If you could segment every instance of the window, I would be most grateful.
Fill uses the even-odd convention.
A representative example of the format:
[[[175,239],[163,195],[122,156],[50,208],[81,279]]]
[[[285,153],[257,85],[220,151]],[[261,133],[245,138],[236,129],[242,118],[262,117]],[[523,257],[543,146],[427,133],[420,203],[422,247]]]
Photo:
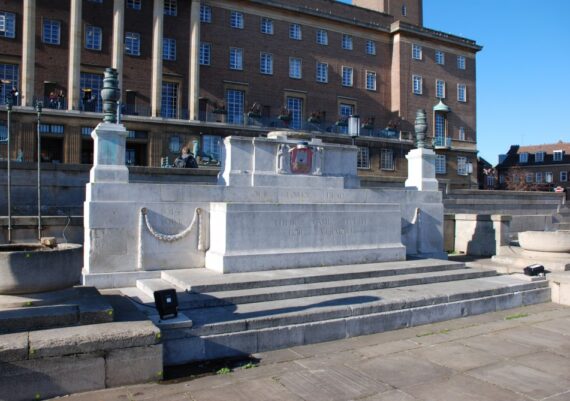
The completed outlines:
[[[127,8],[133,9],[136,10],[141,10],[141,1],[143,0],[127,0]]]
[[[413,75],[413,93],[419,95],[423,94],[422,93],[423,85],[423,80],[421,76],[417,75]]]
[[[553,153],[553,161],[562,161],[563,159],[563,151],[561,150],[555,150]]]
[[[210,6],[201,4],[200,9],[200,21],[203,23],[211,23],[212,21],[212,10]]]
[[[244,17],[242,13],[240,12],[235,11],[231,11],[230,20],[230,26],[233,28],[239,29],[243,29],[244,27]]]
[[[466,140],[465,133],[465,128],[463,127],[459,127],[459,133],[458,138],[460,141],[464,141]]]
[[[407,6],[404,4],[401,9],[402,16],[407,16]]]
[[[59,135],[63,135],[64,133],[64,126],[59,124],[40,124],[39,129],[40,133],[54,134]]]
[[[49,19],[43,19],[42,39],[43,43],[56,45],[60,45],[60,37],[61,25],[60,21]]]
[[[460,102],[466,102],[466,85],[464,84],[458,84],[457,87],[457,100]]]
[[[324,63],[317,62],[316,71],[316,81],[322,83],[328,83],[328,64]]]
[[[519,154],[519,163],[527,163],[528,161],[528,153],[524,152]]]
[[[164,0],[164,15],[167,16],[177,16],[177,0]]]
[[[289,126],[294,129],[298,129],[302,128],[303,118],[303,98],[297,97],[287,97],[287,109],[291,114],[291,120]]]
[[[436,174],[446,174],[446,155],[438,155],[440,154],[436,155],[435,166],[435,170]]]
[[[438,113],[435,113],[435,133],[436,145],[439,146],[445,146],[445,125],[446,119],[444,115],[440,112],[436,112]]]
[[[102,42],[102,29],[99,27],[88,25],[86,26],[85,41],[85,48],[87,49],[100,51]]]
[[[543,173],[541,172],[536,172],[535,177],[536,184],[537,183],[542,183],[543,179]]]
[[[436,97],[441,99],[445,98],[445,81],[441,80],[436,80]]]
[[[161,112],[161,116],[165,118],[177,118],[178,102],[178,84],[171,82],[162,82],[162,95]]]
[[[89,2],[98,3],[103,3],[103,0],[88,0]]]
[[[467,69],[466,68],[466,60],[464,56],[457,56],[457,68],[463,70]]]
[[[467,158],[462,156],[458,156],[457,159],[457,174],[465,176],[468,175],[467,166]]]
[[[126,54],[134,56],[140,56],[140,34],[137,33],[127,32],[125,34],[125,50]]]
[[[86,136],[90,137],[92,132],[94,129],[94,127],[87,127],[83,126],[82,128],[81,126],[81,136]]]
[[[163,60],[174,61],[176,60],[176,40],[172,38],[163,38]]]
[[[419,45],[413,44],[412,47],[412,58],[418,60],[422,60],[422,47]]]
[[[367,40],[366,43],[366,54],[373,55],[377,54],[376,53],[376,44],[375,42],[371,40]]]
[[[299,58],[295,58],[291,57],[290,59],[289,57],[289,76],[290,78],[301,79],[302,77],[302,60]]]
[[[371,71],[366,71],[366,89],[368,90],[375,91],[377,86],[376,77],[376,73]]]
[[[435,51],[435,60],[436,64],[443,65],[445,64],[445,56],[444,52],[440,51]]]
[[[517,174],[513,174],[512,178],[513,182],[513,183],[518,184],[520,181],[520,176]]]
[[[275,34],[274,33],[274,29],[273,20],[268,18],[262,18],[261,21],[261,33],[271,35]]]
[[[0,12],[0,37],[11,38],[15,38],[16,24],[16,19],[14,13],[4,12]]]
[[[326,30],[320,29],[316,31],[316,40],[317,44],[324,45],[328,45],[328,33]]]
[[[244,106],[245,92],[239,90],[230,89],[226,91],[227,119],[228,123],[239,124],[243,123],[244,110]]]
[[[169,140],[169,144],[168,148],[171,153],[179,153],[181,148],[181,137],[178,135],[172,135]]]
[[[272,75],[273,73],[273,55],[269,53],[266,53],[262,52],[260,56],[260,72],[263,74]]]
[[[353,39],[351,35],[343,34],[342,37],[342,48],[346,50],[353,50]]]
[[[235,70],[243,70],[243,49],[239,48],[232,48],[234,47],[230,48],[230,66],[229,64],[230,69]]]
[[[545,175],[545,182],[548,183],[552,183],[553,181],[553,173],[551,172],[546,172]]]
[[[352,87],[353,85],[353,68],[351,67],[347,67],[343,66],[342,69],[342,85],[345,86]]]
[[[533,175],[532,173],[528,173],[525,175],[525,179],[526,183],[532,183],[533,181]]]
[[[200,65],[210,65],[211,61],[211,44],[202,42],[200,44],[200,48],[199,61]]]
[[[202,135],[202,149],[205,154],[210,155],[216,160],[221,160],[222,145],[223,141],[220,136],[208,135]]]
[[[395,169],[394,158],[394,154],[392,149],[381,149],[380,166],[381,170],[389,170],[393,171]]]
[[[362,169],[370,169],[369,148],[367,147],[358,147],[357,160],[357,168]]]
[[[539,152],[535,153],[535,162],[544,162],[544,160],[545,152]]]
[[[568,171],[560,171],[560,181],[563,182],[567,182],[568,180]]]
[[[7,139],[7,123],[4,121],[0,121],[0,140],[2,141],[6,141]]]
[[[102,103],[100,95],[100,92],[103,86],[103,74],[86,73],[82,72],[80,75],[80,85],[82,104],[82,110],[96,112],[102,112]]]
[[[297,24],[290,24],[289,31],[289,38],[292,39],[297,40],[301,40],[302,38],[302,34],[301,25]]]

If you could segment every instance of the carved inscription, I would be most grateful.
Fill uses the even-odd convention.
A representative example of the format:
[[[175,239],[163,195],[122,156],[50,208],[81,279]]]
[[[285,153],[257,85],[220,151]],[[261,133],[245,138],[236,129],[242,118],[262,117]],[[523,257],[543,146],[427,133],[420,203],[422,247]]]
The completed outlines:
[[[334,221],[327,217],[320,217],[309,221],[301,219],[278,219],[274,221],[274,226],[285,231],[289,237],[313,236],[317,235],[322,237],[331,238],[343,237],[361,232],[368,226],[369,220],[363,217],[355,217],[340,219],[341,220],[334,219]]]

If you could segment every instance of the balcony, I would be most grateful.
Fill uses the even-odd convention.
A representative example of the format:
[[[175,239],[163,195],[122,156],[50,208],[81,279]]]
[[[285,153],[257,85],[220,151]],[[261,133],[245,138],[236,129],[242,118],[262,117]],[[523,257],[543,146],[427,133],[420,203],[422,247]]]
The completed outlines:
[[[433,138],[433,145],[435,149],[450,149],[452,144],[452,139],[448,137],[439,137],[439,136]]]

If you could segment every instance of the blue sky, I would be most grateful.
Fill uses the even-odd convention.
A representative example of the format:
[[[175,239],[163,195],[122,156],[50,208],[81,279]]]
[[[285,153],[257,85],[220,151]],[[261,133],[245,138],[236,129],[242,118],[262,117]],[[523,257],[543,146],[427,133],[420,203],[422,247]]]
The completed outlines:
[[[493,164],[497,163],[498,154],[507,152],[511,144],[529,145],[556,142],[560,140],[570,143],[570,0],[548,0],[544,1],[528,0],[424,0],[424,23],[426,27],[473,39],[484,48],[477,56],[477,127],[479,155]]]

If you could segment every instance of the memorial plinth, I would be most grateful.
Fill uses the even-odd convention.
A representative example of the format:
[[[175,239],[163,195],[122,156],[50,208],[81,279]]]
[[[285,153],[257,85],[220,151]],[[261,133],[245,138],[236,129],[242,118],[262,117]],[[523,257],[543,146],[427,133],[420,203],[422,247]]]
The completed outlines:
[[[97,125],[97,127],[93,130],[91,135],[94,140],[94,157],[93,166],[90,172],[90,182],[110,182],[108,183],[128,182],[128,169],[125,164],[125,154],[127,131],[123,125],[103,122]]]

